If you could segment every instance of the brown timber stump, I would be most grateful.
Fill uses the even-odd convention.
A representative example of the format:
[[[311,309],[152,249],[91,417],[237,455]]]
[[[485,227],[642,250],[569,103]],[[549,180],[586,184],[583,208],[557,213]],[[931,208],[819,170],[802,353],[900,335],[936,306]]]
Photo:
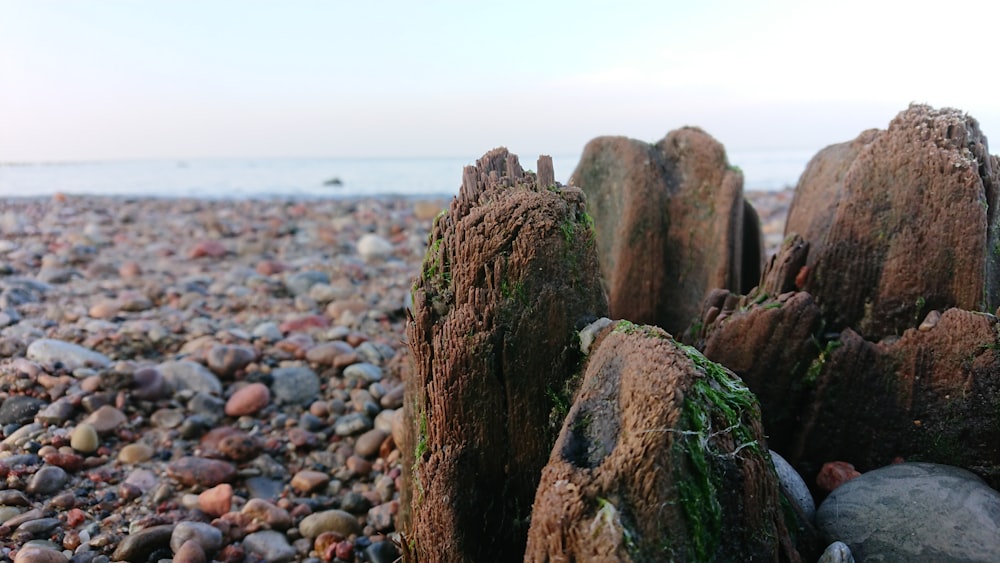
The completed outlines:
[[[663,329],[620,321],[599,337],[572,407],[542,475],[535,502],[525,561],[798,561],[798,553],[791,544],[780,501],[778,480],[765,443],[757,400],[733,373],[707,360],[693,348],[677,344]]]
[[[606,299],[600,281],[592,224],[585,210],[585,195],[577,188],[557,186],[549,157],[540,158],[537,176],[523,171],[515,155],[502,148],[491,151],[465,171],[460,193],[434,224],[421,275],[413,288],[414,306],[406,331],[417,369],[407,384],[405,409],[410,440],[401,448],[404,455],[403,513],[400,519],[407,551],[420,561],[517,561],[523,557],[529,516],[542,467],[548,458],[569,400],[570,380],[579,369],[580,355],[576,330],[607,312]]]

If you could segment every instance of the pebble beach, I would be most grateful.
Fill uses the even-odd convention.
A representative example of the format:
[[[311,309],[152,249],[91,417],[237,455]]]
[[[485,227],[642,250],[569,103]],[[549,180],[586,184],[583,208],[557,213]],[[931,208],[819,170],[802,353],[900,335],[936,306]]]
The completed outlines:
[[[0,199],[0,561],[395,561],[399,556],[393,519],[398,510],[401,468],[397,443],[409,355],[404,339],[407,295],[419,269],[433,217],[448,204],[448,199],[234,200],[166,199],[56,195],[52,197]],[[761,217],[766,248],[772,253],[780,243],[792,191],[747,193]]]

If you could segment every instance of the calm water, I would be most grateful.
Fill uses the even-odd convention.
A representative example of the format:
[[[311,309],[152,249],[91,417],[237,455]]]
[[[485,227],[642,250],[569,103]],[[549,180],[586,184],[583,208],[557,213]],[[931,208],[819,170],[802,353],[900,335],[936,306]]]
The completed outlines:
[[[473,158],[367,159],[282,159],[146,160],[0,165],[0,196],[44,196],[56,193],[170,197],[232,198],[302,197],[344,197],[382,195],[453,195],[457,193],[463,167],[475,163]],[[814,151],[810,150],[778,151],[729,151],[730,162],[744,171],[746,190],[775,190],[794,185]],[[579,161],[579,155],[553,156],[557,180],[565,183]],[[521,158],[523,167],[534,170],[535,156]],[[335,177],[342,183],[338,186],[324,185]]]

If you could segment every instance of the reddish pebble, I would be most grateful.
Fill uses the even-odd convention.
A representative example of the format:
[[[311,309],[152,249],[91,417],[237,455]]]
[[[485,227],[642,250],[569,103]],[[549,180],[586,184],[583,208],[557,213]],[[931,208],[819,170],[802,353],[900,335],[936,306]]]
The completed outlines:
[[[345,561],[349,561],[353,559],[354,546],[352,542],[344,540],[346,541],[337,542],[335,550],[335,556],[340,559]]]
[[[796,288],[800,290],[804,288],[809,274],[809,270],[810,270],[808,266],[803,266],[799,271],[796,276],[795,281]]]
[[[861,475],[850,463],[838,461],[825,463],[816,478],[816,482],[819,487],[827,492],[831,492],[846,482]]]
[[[59,453],[46,454],[43,458],[45,462],[51,465],[57,466],[68,472],[76,472],[83,468],[84,460],[82,456],[72,453]]]
[[[265,500],[257,498],[253,498],[248,501],[241,511],[242,514],[247,516],[253,520],[266,524],[268,528],[282,530],[290,528],[293,522],[292,518],[288,511]]]
[[[327,328],[331,322],[327,317],[319,315],[307,315],[305,316],[297,317],[283,322],[279,325],[279,329],[284,333],[309,331],[309,329],[320,328]]]
[[[241,433],[227,436],[220,440],[218,446],[218,451],[228,458],[234,461],[241,462],[248,461],[258,456],[262,450],[260,440],[256,437],[240,432]]]
[[[350,456],[346,461],[345,465],[350,472],[355,475],[364,476],[371,472],[372,468],[372,463],[365,459],[355,454]]]
[[[319,441],[314,433],[298,427],[295,427],[288,430],[287,435],[289,442],[298,448],[314,448],[319,445]]]
[[[183,543],[174,555],[172,559],[173,563],[204,563],[208,561],[205,551],[199,543],[193,539],[189,539]]]
[[[208,515],[218,517],[230,511],[232,506],[233,490],[231,485],[227,484],[221,484],[199,494],[198,499],[198,507]]]
[[[226,482],[232,481],[236,478],[237,472],[236,467],[231,463],[224,461],[188,456],[184,456],[172,462],[167,465],[167,474],[180,483],[187,486],[198,485],[210,487]]]
[[[235,417],[254,414],[268,405],[271,399],[269,388],[265,385],[261,383],[251,383],[237,390],[228,400],[225,405],[224,410],[226,415]]]
[[[286,271],[289,267],[282,262],[271,260],[266,260],[258,263],[256,267],[257,274],[268,276]]]
[[[66,523],[68,527],[75,528],[80,525],[83,524],[86,519],[86,514],[83,510],[74,507],[66,512]]]
[[[142,273],[142,270],[138,263],[133,261],[125,261],[119,268],[118,272],[121,277],[126,279],[139,277]]]
[[[327,485],[331,479],[326,473],[310,470],[302,470],[295,474],[291,480],[291,487],[297,491],[304,493],[309,493]]]
[[[195,259],[203,257],[220,258],[227,254],[227,249],[222,243],[216,240],[204,240],[196,243],[190,250],[188,254],[188,258]]]

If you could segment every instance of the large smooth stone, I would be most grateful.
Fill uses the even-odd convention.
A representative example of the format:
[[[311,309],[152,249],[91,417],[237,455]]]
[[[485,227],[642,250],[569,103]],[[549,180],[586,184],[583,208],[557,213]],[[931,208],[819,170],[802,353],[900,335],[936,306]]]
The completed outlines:
[[[930,563],[981,561],[996,561],[1000,552],[1000,494],[970,472],[956,467],[926,463],[902,463],[873,470],[845,483],[830,494],[817,511],[816,520],[818,527],[830,541],[838,540],[847,544],[858,561]]]

